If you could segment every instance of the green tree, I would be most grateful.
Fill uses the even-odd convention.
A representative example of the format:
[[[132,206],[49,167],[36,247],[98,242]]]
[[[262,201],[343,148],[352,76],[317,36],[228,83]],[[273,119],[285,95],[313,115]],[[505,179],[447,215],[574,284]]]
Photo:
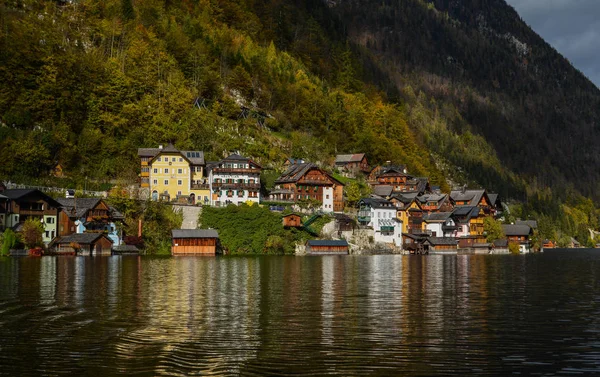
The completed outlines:
[[[346,197],[349,205],[353,206],[361,199],[362,195],[361,188],[359,183],[355,181],[351,181],[345,188]]]
[[[10,250],[16,247],[20,242],[19,235],[11,229],[6,229],[0,236],[0,256],[5,256],[9,255]]]
[[[31,248],[38,247],[43,245],[43,236],[44,228],[42,224],[39,220],[32,218],[28,218],[23,225],[22,233],[23,243],[27,248]]]
[[[486,232],[486,241],[491,243],[497,240],[505,238],[505,234],[503,230],[501,222],[497,220],[490,216],[489,216],[484,219],[484,232]]]

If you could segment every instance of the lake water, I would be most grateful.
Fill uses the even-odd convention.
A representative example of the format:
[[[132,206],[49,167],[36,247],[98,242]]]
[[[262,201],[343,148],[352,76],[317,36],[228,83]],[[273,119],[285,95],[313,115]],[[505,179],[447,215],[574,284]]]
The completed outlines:
[[[57,375],[80,376],[290,375],[299,376],[397,375],[410,376],[455,375],[547,375],[600,374],[600,250],[552,250],[540,255],[424,256],[230,257],[203,258],[85,257],[0,258],[0,376]]]

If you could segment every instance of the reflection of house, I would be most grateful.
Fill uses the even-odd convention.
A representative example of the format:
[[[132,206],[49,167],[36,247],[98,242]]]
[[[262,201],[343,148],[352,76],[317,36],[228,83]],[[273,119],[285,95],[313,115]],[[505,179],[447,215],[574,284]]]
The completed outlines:
[[[351,175],[355,175],[360,172],[369,173],[369,168],[366,156],[363,152],[359,154],[353,154],[337,155],[335,161],[335,167],[339,169],[342,172],[350,173]]]
[[[306,250],[307,254],[318,255],[328,255],[345,254],[349,254],[349,246],[346,240],[309,240],[306,244]]]
[[[505,234],[507,238],[509,243],[515,244],[519,244],[519,249],[521,253],[528,253],[530,250],[530,242],[529,240],[533,232],[532,228],[528,225],[522,224],[519,225],[515,224],[503,224],[502,227]]]
[[[215,206],[225,206],[229,204],[234,204],[238,205],[247,202],[260,203],[260,175],[262,168],[257,163],[250,159],[236,154],[231,155],[210,167],[209,176],[211,194],[210,203]]]
[[[556,242],[555,242],[551,240],[545,239],[542,244],[542,247],[543,249],[554,248],[556,247]]]
[[[209,229],[174,229],[172,232],[172,247],[171,249],[172,255],[215,255],[217,251],[218,237],[217,231]]]
[[[104,233],[76,233],[61,238],[61,239],[56,242],[56,253],[62,253],[86,255],[111,255],[112,242]]]
[[[105,233],[115,246],[121,245],[121,237],[116,223],[124,220],[123,216],[116,210],[105,203],[102,199],[94,198],[60,198],[56,200],[61,204],[62,209],[59,216],[59,223],[58,236],[64,236],[76,233],[84,233],[88,232]]]
[[[163,199],[168,200],[185,199],[192,203],[200,203],[209,204],[209,187],[205,172],[205,166],[204,155],[202,151],[185,151],[176,149],[171,143],[167,147],[151,148],[139,148],[138,153],[141,163],[141,188],[147,190],[153,200]]]
[[[9,199],[5,196],[0,194],[0,232],[3,232],[5,228],[5,219],[7,211]]]
[[[297,228],[302,227],[302,220],[300,215],[293,213],[289,214],[282,217],[283,221],[283,226],[286,227],[293,227]]]
[[[379,242],[401,246],[402,242],[402,222],[397,217],[397,209],[393,203],[384,199],[376,198],[362,198],[359,202],[358,220],[360,224],[371,227],[374,231],[374,238],[375,242]]]
[[[314,164],[310,163],[292,164],[275,182],[275,187],[270,194],[270,200],[280,202],[291,202],[314,201],[321,204],[321,209],[326,212],[342,212],[344,207],[343,196],[343,184],[339,181]]]
[[[3,205],[0,203],[3,207],[3,213],[0,217],[1,223],[5,228],[12,228],[19,231],[26,220],[32,218],[43,223],[44,231],[42,236],[44,244],[48,244],[58,235],[57,230],[58,217],[61,205],[57,201],[38,190],[30,189],[11,189],[2,191],[2,195],[6,198]]]

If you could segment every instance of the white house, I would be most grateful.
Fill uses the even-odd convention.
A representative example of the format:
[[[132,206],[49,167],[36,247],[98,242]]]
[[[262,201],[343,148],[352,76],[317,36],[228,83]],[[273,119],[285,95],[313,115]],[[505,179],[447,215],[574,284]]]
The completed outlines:
[[[210,165],[209,179],[211,195],[210,202],[211,206],[225,206],[229,204],[234,204],[239,205],[240,203],[253,202],[258,204],[260,201],[260,175],[262,168],[256,163],[250,159],[241,156],[237,154],[233,154],[228,157],[211,166]]]
[[[393,203],[384,199],[376,198],[364,198],[359,201],[359,208],[358,220],[361,225],[371,227],[374,231],[374,242],[381,243],[391,244],[398,246],[402,246],[402,221],[397,218],[397,209]]]
[[[425,225],[425,229],[430,232],[432,237],[457,237],[458,231],[461,227],[451,216],[453,212],[436,212],[425,215],[423,220]]]

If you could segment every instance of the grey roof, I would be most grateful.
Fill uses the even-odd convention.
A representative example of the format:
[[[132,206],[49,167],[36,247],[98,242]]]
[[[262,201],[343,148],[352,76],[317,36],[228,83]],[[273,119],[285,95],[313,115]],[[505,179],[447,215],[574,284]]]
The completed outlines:
[[[455,216],[464,216],[471,217],[475,216],[479,214],[479,208],[476,206],[458,206],[453,210],[452,215]]]
[[[181,151],[182,154],[194,165],[204,165],[205,163],[204,156],[204,152],[202,151]]]
[[[445,222],[452,214],[452,212],[434,212],[432,213],[426,214],[423,218],[424,221],[429,223],[434,222]]]
[[[450,246],[455,246],[458,244],[458,240],[456,238],[452,237],[428,237],[426,241],[427,242],[434,246],[445,246],[443,245]]]
[[[404,165],[399,165],[397,166],[385,166],[381,167],[381,169],[379,175],[380,176],[387,173],[398,173],[404,175],[409,176],[406,172],[406,166]]]
[[[333,177],[313,163],[302,163],[290,165],[287,169],[275,182],[275,184],[288,183],[293,183],[297,182],[307,173],[311,170],[315,169],[319,170],[327,176],[333,183],[337,183],[339,185],[343,185],[342,183]]]
[[[180,153],[180,152],[177,148],[176,149],[172,143],[170,143],[160,151],[164,152],[175,153]]]
[[[447,198],[447,194],[426,194],[418,197],[418,198],[422,203],[431,202],[439,202],[444,200]]]
[[[3,195],[9,199],[17,201],[26,197],[30,195],[37,195],[41,197],[46,202],[54,207],[61,207],[60,203],[51,197],[36,189],[7,189],[2,192]]]
[[[469,201],[469,205],[477,205],[485,194],[485,190],[482,189],[478,190],[455,190],[451,191],[450,196],[454,201]]]
[[[358,154],[351,154],[337,155],[335,160],[335,164],[342,165],[347,163],[354,162],[361,162],[365,155],[364,153],[360,153]]]
[[[528,225],[520,224],[522,225],[512,224],[503,224],[502,227],[506,236],[527,236],[531,234],[532,232],[532,228]]]
[[[520,225],[527,225],[531,227],[533,229],[537,229],[538,225],[537,221],[535,220],[517,220],[516,219],[515,224]]]
[[[61,205],[63,209],[70,217],[79,218],[84,217],[88,211],[96,206],[102,199],[96,198],[58,198],[57,200]]]
[[[230,155],[226,158],[223,160],[235,160],[244,161],[248,161],[249,159],[238,154],[235,153]]]
[[[491,205],[496,205],[497,200],[498,202],[499,195],[494,193],[488,193],[488,197],[490,201]]]
[[[156,148],[138,148],[138,156],[141,157],[153,157],[157,155],[161,150],[162,149]]]
[[[372,208],[386,208],[395,209],[395,207],[392,202],[389,201],[384,199],[374,198],[364,198],[359,200],[359,204],[364,204]]]
[[[98,240],[99,238],[103,237],[107,239],[112,243],[112,241],[102,233],[76,233],[61,238],[57,243],[60,244],[70,243],[72,242],[82,244],[91,244]]]
[[[172,238],[218,238],[218,231],[211,229],[172,229]]]
[[[347,247],[348,245],[347,241],[345,240],[310,240],[306,242],[308,246],[338,246]]]
[[[376,185],[374,186],[373,187],[373,194],[384,197],[388,197],[392,194],[393,190],[393,186],[389,185]]]
[[[8,200],[8,197],[5,196],[0,194],[0,200]]]

